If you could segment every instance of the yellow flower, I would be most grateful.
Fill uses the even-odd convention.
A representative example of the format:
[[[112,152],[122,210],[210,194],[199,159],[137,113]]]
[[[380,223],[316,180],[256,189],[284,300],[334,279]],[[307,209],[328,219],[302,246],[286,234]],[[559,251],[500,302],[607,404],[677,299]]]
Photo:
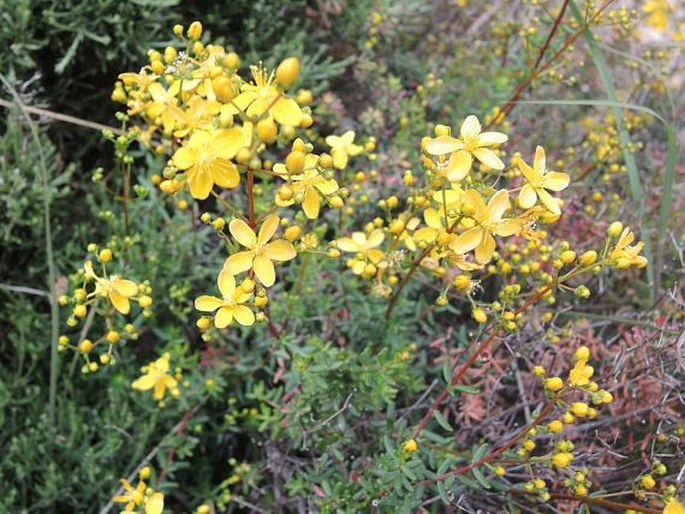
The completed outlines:
[[[294,99],[284,97],[274,85],[274,73],[268,74],[263,67],[252,66],[251,70],[254,80],[253,84],[243,84],[241,93],[231,103],[233,115],[244,110],[249,117],[259,118],[268,110],[277,122],[284,125],[299,126],[302,119],[302,113],[298,104]]]
[[[463,254],[475,249],[475,255],[477,263],[484,264],[490,261],[495,250],[496,245],[493,235],[508,236],[518,233],[521,229],[522,223],[517,219],[501,219],[505,212],[510,208],[510,204],[507,190],[501,189],[495,193],[486,205],[480,194],[474,190],[469,190],[464,193],[463,202],[473,208],[476,226],[467,230],[456,238],[450,246],[455,253]]]
[[[577,386],[581,387],[589,384],[590,380],[594,373],[594,367],[587,365],[587,360],[579,360],[575,365],[573,369],[569,373],[569,378],[568,382],[570,386]]]
[[[685,507],[682,503],[675,499],[670,500],[665,506],[663,510],[663,514],[685,514]]]
[[[130,312],[130,299],[138,294],[138,286],[135,282],[113,275],[108,278],[103,278],[99,277],[94,273],[93,266],[91,261],[87,261],[84,265],[85,277],[95,280],[95,291],[88,296],[96,296],[107,297],[118,312],[125,315]]]
[[[405,442],[403,446],[403,450],[408,453],[413,453],[417,451],[418,447],[418,445],[415,439],[410,439]]]
[[[245,143],[244,134],[240,129],[229,129],[212,132],[199,130],[194,132],[188,141],[174,153],[172,160],[179,169],[186,170],[189,187],[192,196],[197,199],[206,199],[215,184],[227,188],[233,188],[238,185],[240,178],[237,168],[230,160]]]
[[[177,99],[180,89],[180,81],[176,81],[166,90],[158,81],[149,85],[148,90],[153,100],[147,107],[146,114],[151,120],[155,120],[157,117],[161,116],[162,125],[166,134],[170,134],[173,130],[176,123],[182,120],[183,114],[182,110],[177,105]]]
[[[296,255],[296,251],[292,243],[284,239],[279,239],[269,242],[274,235],[279,225],[279,216],[271,215],[265,218],[257,236],[250,226],[240,219],[233,219],[229,225],[229,230],[232,235],[246,250],[232,255],[225,261],[224,268],[234,275],[252,269],[258,280],[266,287],[271,287],[275,282],[275,269],[272,261],[287,261],[293,259]]]
[[[436,156],[451,155],[446,165],[446,177],[452,182],[462,181],[470,172],[474,156],[479,161],[492,169],[499,170],[504,169],[504,164],[490,147],[502,144],[508,140],[507,135],[499,132],[481,132],[481,126],[476,116],[470,115],[464,121],[460,129],[460,139],[445,135],[430,140],[425,144],[425,149],[428,154]]]
[[[305,166],[302,174],[295,175],[291,175],[293,195],[288,199],[284,199],[277,195],[275,201],[278,206],[287,206],[291,205],[295,202],[294,196],[298,194],[303,194],[302,207],[305,214],[308,219],[314,219],[318,218],[320,210],[320,195],[328,196],[338,191],[339,185],[335,179],[323,176],[316,167],[318,156],[311,154],[307,154],[305,158]],[[279,163],[273,166],[274,172],[284,177],[289,176],[285,164]]]
[[[336,169],[344,169],[347,165],[348,161],[348,157],[353,157],[358,155],[363,151],[363,147],[360,146],[353,143],[355,136],[355,131],[348,131],[341,136],[329,135],[325,140],[326,144],[332,149],[331,154],[333,158],[333,164]]]
[[[126,503],[124,510],[126,512],[130,512],[138,505],[142,503],[145,497],[146,484],[142,481],[137,484],[136,488],[133,488],[127,480],[122,479],[121,482],[126,494],[114,496],[113,501],[117,503]]]
[[[246,305],[241,305],[250,299],[252,293],[247,293],[241,288],[236,288],[236,284],[233,275],[226,270],[223,270],[219,273],[217,281],[222,297],[218,298],[213,296],[205,295],[198,297],[195,301],[195,308],[200,311],[205,312],[212,312],[217,311],[214,321],[216,327],[221,329],[229,325],[234,318],[240,324],[244,326],[250,326],[254,324],[255,320],[254,314]]]
[[[363,232],[354,232],[351,237],[340,238],[336,242],[337,248],[345,252],[351,252],[359,254],[364,258],[369,260],[371,263],[376,264],[383,258],[384,254],[381,250],[376,248],[381,245],[384,240],[385,236],[381,229],[375,229],[368,236]],[[361,259],[356,259],[352,267],[352,272],[358,275],[363,273],[365,266],[365,261]]]
[[[557,215],[561,214],[558,200],[550,195],[547,190],[559,192],[568,186],[570,179],[567,174],[547,170],[545,152],[541,146],[537,146],[532,168],[521,159],[517,160],[518,167],[526,178],[527,183],[523,185],[518,198],[519,205],[525,209],[531,208],[536,204],[538,197],[544,206],[551,212]]]
[[[668,25],[669,11],[669,7],[666,0],[648,0],[642,7],[643,11],[648,14],[647,23],[655,29],[665,31]]]
[[[163,399],[166,388],[175,389],[178,385],[177,380],[168,373],[169,367],[169,355],[165,354],[155,361],[148,364],[144,369],[145,374],[132,383],[132,388],[136,390],[148,390],[154,388],[154,399],[159,401]]]
[[[614,248],[609,255],[610,259],[621,269],[627,268],[631,265],[641,269],[647,265],[647,259],[639,254],[642,250],[644,244],[641,240],[633,246],[629,246],[635,239],[633,232],[627,226],[622,232]]]

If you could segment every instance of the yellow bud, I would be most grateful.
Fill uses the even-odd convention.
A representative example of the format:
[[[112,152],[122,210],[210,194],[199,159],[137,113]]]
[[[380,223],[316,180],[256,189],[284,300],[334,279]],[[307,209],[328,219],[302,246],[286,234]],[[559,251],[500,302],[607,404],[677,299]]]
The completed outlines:
[[[435,135],[438,136],[447,136],[450,134],[451,130],[449,126],[441,124],[437,124],[434,129]]]
[[[270,144],[276,141],[278,133],[278,128],[276,124],[273,120],[269,119],[265,119],[260,121],[257,125],[257,134],[260,139],[266,143]]]
[[[494,471],[495,475],[500,476],[504,476],[506,472],[506,469],[502,466],[499,466],[495,467],[493,471]]]
[[[563,252],[562,252],[560,256],[561,261],[566,265],[570,264],[575,260],[576,256],[576,252],[575,252],[571,250],[567,250]]]
[[[212,226],[215,230],[220,231],[225,227],[226,223],[226,222],[223,217],[219,217],[212,222]]]
[[[623,230],[623,226],[621,222],[618,221],[614,221],[616,222],[611,223],[607,230],[607,232],[608,236],[613,237],[618,237],[621,233]]]
[[[100,359],[101,364],[105,365],[109,363],[110,363],[111,359],[110,355],[108,354],[103,354],[99,356],[99,361]]]
[[[655,487],[656,483],[654,479],[651,475],[646,475],[641,478],[640,482],[641,486],[645,489],[652,489]]]
[[[112,101],[119,103],[124,103],[126,102],[127,96],[124,90],[120,87],[114,89],[110,97]]]
[[[74,307],[73,312],[74,316],[81,318],[85,317],[87,313],[87,308],[84,304],[79,304]]]
[[[169,46],[165,48],[164,53],[164,61],[168,64],[172,63],[177,57],[177,50],[174,48]]]
[[[200,39],[202,35],[202,31],[203,29],[202,24],[198,21],[192,22],[187,31],[188,38],[195,41]]]
[[[333,196],[329,198],[329,203],[331,207],[331,208],[338,209],[343,207],[344,203],[342,199],[338,196]]]
[[[582,254],[578,262],[581,267],[589,266],[595,263],[597,259],[598,255],[596,251],[590,250]]]
[[[217,76],[211,80],[212,88],[216,96],[217,100],[223,103],[229,103],[233,98],[235,93],[232,80],[225,76]]]
[[[550,432],[556,434],[561,433],[563,430],[563,423],[559,420],[554,420],[549,423],[547,427]]]
[[[291,174],[301,174],[304,169],[305,161],[305,154],[300,151],[293,151],[288,154],[285,161],[286,170]]]
[[[485,312],[482,308],[474,308],[472,311],[472,316],[475,321],[480,324],[483,324],[487,322],[487,316]]]
[[[551,391],[555,392],[561,390],[564,386],[563,380],[559,377],[552,377],[545,380],[545,388]]]
[[[589,407],[587,403],[581,402],[574,402],[571,406],[571,412],[575,415],[579,417],[583,417],[587,416]]]
[[[302,106],[306,106],[311,104],[313,100],[313,96],[311,91],[306,89],[302,89],[298,91],[296,98],[297,103]]]
[[[120,340],[120,336],[119,332],[112,330],[111,330],[106,334],[106,338],[108,342],[112,344],[116,344]]]
[[[177,24],[173,26],[173,32],[176,36],[180,37],[182,36],[184,31],[184,27],[182,25],[178,24]]]
[[[254,301],[254,305],[258,308],[262,308],[266,306],[269,302],[268,297],[264,296],[257,296]]]
[[[585,361],[589,360],[590,356],[590,351],[588,347],[586,346],[580,346],[574,353],[574,361]]]
[[[245,147],[239,149],[235,157],[235,158],[239,163],[243,164],[247,164],[252,158],[252,153],[249,148]]]
[[[587,496],[589,492],[587,487],[586,486],[581,484],[577,484],[574,489],[574,491],[575,495],[579,497],[583,497]]]
[[[144,295],[139,298],[139,303],[140,307],[144,309],[150,307],[152,303],[152,299],[149,295]]]
[[[410,439],[405,442],[403,446],[403,450],[408,453],[413,453],[417,451],[418,447],[417,443],[414,439]]]
[[[98,256],[99,260],[103,263],[107,263],[111,261],[113,257],[113,253],[112,253],[111,249],[107,248],[100,251]]]
[[[211,319],[207,317],[202,317],[197,320],[196,325],[200,331],[205,331],[210,327],[211,323]]]
[[[298,225],[294,225],[289,227],[284,231],[284,237],[289,241],[293,241],[297,239],[300,235],[301,233],[301,229]]]
[[[329,169],[333,167],[333,160],[331,155],[327,154],[321,154],[319,158],[319,164],[322,168]]]
[[[338,258],[341,256],[341,252],[337,249],[333,248],[327,251],[327,256],[330,258]]]
[[[145,466],[140,470],[139,474],[139,478],[142,480],[146,480],[150,477],[151,473],[151,469],[149,466]]]
[[[565,452],[561,452],[554,455],[552,459],[552,463],[554,467],[561,468],[567,468],[573,459],[573,455],[569,453]]]
[[[241,283],[240,288],[246,293],[252,293],[254,290],[256,286],[255,281],[248,277],[246,277]]]
[[[535,449],[536,445],[534,441],[530,440],[526,440],[523,444],[523,446],[527,451],[531,451]]]
[[[276,71],[276,82],[283,87],[289,87],[297,80],[300,64],[298,58],[294,57],[289,57],[280,63]]]
[[[224,66],[231,70],[237,70],[240,66],[240,59],[237,53],[231,52],[224,56],[223,61]]]
[[[463,291],[469,289],[471,286],[471,279],[466,275],[462,274],[457,276],[453,280],[453,285],[458,289]]]
[[[84,339],[79,345],[79,350],[83,353],[88,353],[92,350],[93,346],[93,345],[92,341],[88,339]]]
[[[161,61],[157,60],[151,63],[150,67],[153,73],[157,75],[159,75],[163,74],[165,70],[165,66]]]

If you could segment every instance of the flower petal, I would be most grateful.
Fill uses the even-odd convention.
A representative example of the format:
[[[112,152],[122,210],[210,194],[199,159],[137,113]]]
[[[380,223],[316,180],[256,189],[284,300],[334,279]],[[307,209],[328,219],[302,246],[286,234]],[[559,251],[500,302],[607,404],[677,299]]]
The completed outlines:
[[[473,155],[482,163],[491,168],[495,170],[502,170],[505,166],[503,162],[492,150],[485,148],[480,148],[473,151]]]
[[[192,166],[195,162],[197,157],[195,150],[184,146],[175,151],[172,160],[175,166],[182,170],[186,170]]]
[[[226,159],[217,159],[209,165],[209,173],[214,183],[223,188],[234,188],[240,183],[240,176],[236,166],[230,161]]]
[[[227,327],[231,323],[233,319],[233,308],[224,306],[217,311],[214,322],[215,326],[220,329]]]
[[[239,149],[245,146],[245,136],[242,130],[237,128],[220,130],[212,139],[210,148],[213,150],[215,156],[224,159],[230,159],[235,156]]]
[[[538,188],[536,191],[539,197],[542,204],[552,213],[557,215],[561,214],[561,210],[557,199],[551,196],[546,190],[542,188]]]
[[[251,251],[243,251],[232,255],[227,258],[224,264],[224,269],[234,276],[240,273],[248,270],[253,267],[254,253]]]
[[[285,98],[281,97],[275,104],[272,109],[273,116],[278,123],[285,125],[289,125],[297,127],[300,123],[302,119],[302,113],[299,106],[295,100],[291,98]]]
[[[130,303],[127,297],[124,296],[114,290],[109,293],[109,297],[113,305],[118,312],[125,315],[130,312]]]
[[[460,133],[463,138],[474,137],[478,136],[481,131],[481,126],[478,119],[475,115],[469,115],[464,121],[460,129]]]
[[[478,145],[481,147],[497,145],[501,144],[507,141],[508,137],[506,134],[498,132],[485,132],[478,135]]]
[[[247,223],[240,219],[235,218],[229,223],[229,230],[233,237],[243,246],[251,250],[257,243],[257,237],[252,229]]]
[[[136,390],[146,390],[150,389],[155,386],[156,379],[153,375],[147,374],[135,380],[131,385],[132,388]]]
[[[569,185],[570,181],[570,177],[566,173],[554,172],[549,172],[544,176],[542,184],[544,188],[554,191],[560,191],[564,189]]]
[[[145,506],[145,514],[162,514],[164,506],[164,494],[157,492],[150,495],[147,499]]]
[[[115,291],[123,296],[131,298],[137,294],[139,289],[137,284],[131,280],[116,278],[112,278],[112,284]]]
[[[366,247],[369,248],[373,248],[379,246],[383,241],[385,237],[384,232],[380,229],[374,229],[369,235],[367,240]]]
[[[194,172],[191,171],[188,175],[188,183],[191,195],[196,199],[202,200],[208,198],[213,186],[213,182],[209,174],[195,167],[193,167]]]
[[[545,152],[543,147],[537,145],[534,159],[533,168],[538,175],[544,175],[546,171],[546,157]]]
[[[266,217],[262,223],[261,227],[260,227],[257,239],[259,243],[264,244],[268,242],[272,238],[276,231],[279,225],[280,220],[278,216],[273,214]]]
[[[257,279],[266,287],[271,287],[275,282],[275,269],[271,260],[262,254],[255,257],[253,267]]]
[[[203,312],[213,312],[219,308],[223,305],[223,300],[213,296],[203,295],[195,299],[194,305],[196,310]]]
[[[465,254],[480,245],[483,239],[484,231],[481,227],[474,227],[459,235],[450,245],[451,249],[458,254]]]
[[[233,315],[239,324],[245,326],[249,326],[253,325],[255,321],[255,317],[253,311],[246,306],[242,305],[237,305],[233,307]]]
[[[351,238],[340,238],[336,240],[336,245],[339,250],[346,252],[358,252],[361,250],[360,245],[356,241]]]
[[[297,253],[292,243],[284,239],[279,239],[267,244],[264,248],[264,253],[270,260],[277,261],[287,261],[293,259],[297,254]]]
[[[318,193],[314,187],[308,187],[305,192],[304,199],[302,203],[302,207],[305,214],[308,219],[314,219],[318,218],[320,209],[320,198]]]
[[[222,269],[217,278],[217,284],[223,298],[232,298],[236,289],[236,284],[234,276],[228,269]]]
[[[463,143],[450,136],[445,135],[443,136],[439,136],[428,141],[425,146],[425,150],[428,154],[436,156],[446,155],[461,149],[463,147]]]
[[[477,263],[484,264],[490,261],[495,250],[496,244],[494,239],[491,234],[486,234],[486,235],[482,242],[475,250],[475,256]]]
[[[460,182],[470,173],[473,159],[470,152],[462,150],[456,152],[451,155],[447,165],[447,179],[451,182]]]
[[[537,200],[537,195],[534,188],[529,184],[524,184],[520,191],[518,198],[518,202],[521,208],[528,209],[532,207],[536,204]]]

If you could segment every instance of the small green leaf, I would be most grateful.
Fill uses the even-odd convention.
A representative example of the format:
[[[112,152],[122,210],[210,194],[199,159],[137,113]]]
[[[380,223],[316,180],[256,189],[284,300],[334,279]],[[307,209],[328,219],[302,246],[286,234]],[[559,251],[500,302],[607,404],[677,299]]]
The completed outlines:
[[[447,431],[453,433],[454,429],[450,424],[443,414],[438,410],[436,410],[433,414],[433,416],[441,427]]]

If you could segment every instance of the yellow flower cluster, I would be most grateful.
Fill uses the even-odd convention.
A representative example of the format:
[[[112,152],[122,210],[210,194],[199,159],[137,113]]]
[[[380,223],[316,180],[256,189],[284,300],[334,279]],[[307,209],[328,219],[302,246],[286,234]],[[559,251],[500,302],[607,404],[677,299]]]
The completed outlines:
[[[276,281],[276,263],[292,260],[298,251],[293,243],[300,239],[299,249],[303,251],[318,247],[318,239],[312,234],[301,234],[301,228],[275,213],[280,208],[300,206],[307,220],[317,220],[325,203],[335,209],[343,207],[346,191],[340,188],[334,174],[347,167],[349,159],[362,153],[364,148],[354,143],[355,133],[351,131],[324,139],[331,152],[316,154],[313,145],[296,136],[298,128],[306,129],[314,123],[308,104],[313,100],[310,91],[301,90],[293,97],[286,92],[298,79],[300,63],[296,57],[286,58],[272,73],[260,65],[250,66],[251,80],[244,79],[239,75],[240,58],[220,45],[202,45],[202,25],[195,21],[188,30],[176,27],[175,32],[187,46],[182,52],[171,46],[161,52],[151,51],[149,64],[137,73],[123,73],[112,96],[127,105],[128,115],[141,117],[145,125],[141,130],[143,142],[156,144],[157,152],[171,155],[161,177],[155,181],[163,192],[175,195],[187,190],[195,200],[205,200],[213,195],[217,205],[232,213],[231,221],[205,213],[201,219],[211,224],[232,250],[217,278],[220,297],[203,295],[195,300],[198,311],[214,314],[199,318],[198,327],[205,332],[212,324],[219,329],[229,326],[233,321],[245,327],[266,319],[267,291]],[[256,195],[267,190],[262,185],[275,182],[277,187],[271,206],[264,212],[256,212]],[[274,164],[269,158],[288,144],[291,148],[283,160]],[[279,226],[287,227],[283,237],[276,236]],[[237,190],[242,184],[245,194],[238,195]],[[237,283],[237,277],[244,273],[244,277]]]
[[[61,335],[58,341],[60,350],[71,349],[81,354],[86,361],[81,371],[85,373],[97,371],[101,365],[112,365],[116,362],[113,353],[116,345],[127,340],[137,339],[137,331],[133,324],[127,323],[122,327],[118,320],[118,315],[125,316],[131,314],[131,302],[136,302],[142,310],[142,315],[151,316],[152,290],[147,282],[139,283],[108,272],[108,267],[115,257],[111,248],[99,249],[94,243],[88,246],[89,253],[95,255],[100,268],[99,273],[95,271],[93,260],[87,260],[77,276],[82,285],[75,289],[71,297],[64,295],[59,298],[60,305],[73,305],[72,314],[66,322],[69,327],[75,327],[90,314],[103,316],[107,328],[101,336],[93,340],[86,337],[86,331],[79,335],[79,339],[73,345],[67,335]],[[99,347],[103,349],[96,359],[91,358]]]
[[[151,473],[150,467],[145,466],[139,473],[139,482],[134,488],[129,481],[125,479],[121,480],[123,492],[112,497],[114,502],[125,504],[122,512],[134,514],[162,514],[164,507],[164,494],[160,492],[156,492],[151,488],[147,486],[145,482],[149,477]]]

